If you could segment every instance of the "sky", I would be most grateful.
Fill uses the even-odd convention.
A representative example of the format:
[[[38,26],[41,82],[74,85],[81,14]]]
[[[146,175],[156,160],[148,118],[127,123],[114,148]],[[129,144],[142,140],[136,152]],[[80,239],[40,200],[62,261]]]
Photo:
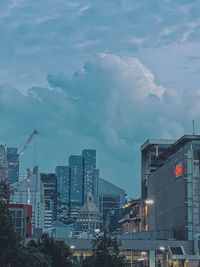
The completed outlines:
[[[97,150],[97,164],[102,177],[125,189],[129,197],[138,197],[140,193],[140,146],[149,138],[171,138],[175,139],[192,132],[192,120],[195,120],[197,134],[200,129],[200,18],[200,0],[72,0],[8,0],[0,2],[0,119],[1,123],[0,142],[19,147],[34,129],[40,131],[37,140],[26,151],[21,159],[22,165],[27,167],[35,163],[40,164],[40,171],[53,172],[56,165],[66,165],[70,154],[80,154],[83,148],[92,148]],[[32,157],[35,152],[35,161]]]

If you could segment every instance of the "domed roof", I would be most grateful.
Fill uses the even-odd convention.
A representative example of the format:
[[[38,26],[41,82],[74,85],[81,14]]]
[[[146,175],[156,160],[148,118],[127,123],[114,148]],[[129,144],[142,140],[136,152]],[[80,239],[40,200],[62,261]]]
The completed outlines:
[[[94,212],[99,213],[99,211],[95,204],[92,202],[86,202],[82,207],[80,210],[80,214],[82,212]]]
[[[93,197],[91,193],[88,193],[86,202],[82,207],[80,210],[80,213],[85,212],[83,213],[89,212],[93,212],[100,213],[99,209],[97,208],[94,202]]]

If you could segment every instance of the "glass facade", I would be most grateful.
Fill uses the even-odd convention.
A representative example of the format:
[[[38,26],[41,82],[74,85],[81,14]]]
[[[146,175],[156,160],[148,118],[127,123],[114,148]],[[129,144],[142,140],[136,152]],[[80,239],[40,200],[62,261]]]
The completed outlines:
[[[70,207],[72,208],[77,207],[81,207],[83,204],[83,196],[84,198],[83,191],[83,168],[83,157],[81,156],[73,155],[69,157],[69,166],[71,174],[71,178],[70,195]]]
[[[57,182],[56,175],[53,173],[41,173],[41,182],[43,183],[44,191],[45,211],[46,210],[51,210],[52,212],[52,221],[54,221],[56,219],[57,215]]]
[[[61,205],[69,205],[70,195],[70,170],[68,166],[57,166],[55,170],[55,172],[57,179],[57,189],[59,201]]]
[[[8,169],[8,180],[10,184],[14,183],[18,181],[19,181],[19,155],[17,151],[17,148],[12,147],[8,147],[7,149],[7,153]]]
[[[84,172],[84,193],[83,191],[84,197],[84,203],[85,203],[87,196],[88,193],[92,193],[92,194],[95,198],[95,190],[96,180],[95,182],[96,176],[96,150],[88,149],[86,149],[82,151],[83,162]]]

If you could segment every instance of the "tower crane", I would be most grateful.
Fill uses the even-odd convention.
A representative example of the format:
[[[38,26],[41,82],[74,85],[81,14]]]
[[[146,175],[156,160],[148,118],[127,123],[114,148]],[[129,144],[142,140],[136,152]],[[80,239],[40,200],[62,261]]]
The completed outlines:
[[[21,149],[19,153],[19,157],[20,155],[21,157],[28,146],[31,142],[34,136],[38,134],[38,131],[37,130],[33,130],[33,131],[25,143]]]
[[[19,157],[22,156],[24,152],[28,146],[31,142],[34,137],[34,136],[38,134],[38,131],[37,130],[33,130],[33,131],[23,146],[20,152],[19,153]],[[28,198],[27,203],[30,204],[30,183],[31,173],[30,169],[27,169],[27,188]]]
[[[22,146],[21,150],[19,152],[19,158],[23,155],[25,151],[30,144],[34,137],[34,136],[38,134],[38,131],[37,130],[33,130],[33,131],[30,135],[26,141]],[[31,173],[30,169],[27,169],[27,186],[28,199],[27,201],[29,205],[30,203],[30,183]]]

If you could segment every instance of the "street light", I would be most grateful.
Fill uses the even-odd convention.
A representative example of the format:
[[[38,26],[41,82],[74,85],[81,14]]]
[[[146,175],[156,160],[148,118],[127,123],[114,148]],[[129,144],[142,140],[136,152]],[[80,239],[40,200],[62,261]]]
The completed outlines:
[[[101,230],[100,229],[96,229],[93,231],[97,234],[99,234]]]
[[[165,251],[165,247],[161,246],[159,248],[160,251]]]
[[[147,199],[146,201],[145,199],[145,204],[150,205],[154,204],[154,200],[152,199]]]
[[[148,224],[147,222],[148,218],[147,220],[148,215],[148,211],[149,207],[150,206],[154,204],[154,200],[152,199],[147,199],[146,198],[144,207],[145,217],[144,221],[145,231],[149,230],[148,229]]]
[[[70,249],[74,250],[75,249],[75,245],[71,245],[70,248]]]

